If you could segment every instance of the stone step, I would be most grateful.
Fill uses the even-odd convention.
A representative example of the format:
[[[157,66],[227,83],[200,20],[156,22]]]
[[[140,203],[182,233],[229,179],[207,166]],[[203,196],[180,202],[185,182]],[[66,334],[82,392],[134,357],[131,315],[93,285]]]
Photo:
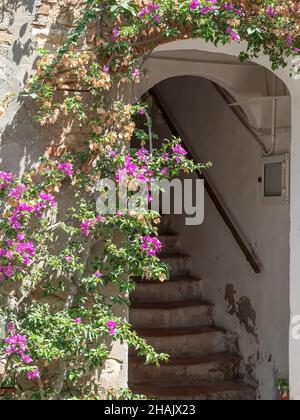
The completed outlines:
[[[137,280],[136,290],[131,294],[131,300],[135,302],[151,301],[153,302],[168,301],[170,302],[188,299],[201,299],[203,295],[204,281],[200,279],[178,276],[180,277],[171,277],[171,279],[162,283],[158,281]]]
[[[130,313],[130,322],[137,328],[144,328],[156,326],[160,326],[161,328],[192,327],[209,325],[213,325],[213,319],[214,305],[212,305],[207,302],[196,300],[180,300],[182,301],[170,302],[136,302],[132,303]]]
[[[170,268],[170,275],[173,276],[188,276],[190,271],[190,257],[186,255],[172,254],[168,255],[161,255],[160,257],[161,261],[167,264]]]
[[[142,384],[177,385],[185,384],[186,385],[197,385],[199,381],[214,382],[228,381],[237,379],[241,359],[238,355],[226,353],[219,353],[217,354],[201,356],[183,356],[171,357],[169,362],[161,364],[159,368],[152,365],[145,365],[142,358],[135,356],[131,356],[129,360],[129,381],[130,385]]]
[[[167,386],[135,385],[131,388],[134,393],[143,394],[151,398],[161,400],[255,400],[256,398],[255,391],[250,387],[244,384],[236,382],[224,382],[219,384],[215,384],[202,382],[194,386]]]
[[[228,334],[224,330],[211,326],[198,326],[200,327],[180,328],[145,328],[135,329],[140,336],[145,338],[149,344],[153,346],[157,352],[163,352],[174,356],[191,355],[197,354],[202,355],[225,352],[229,351],[228,338]]]
[[[177,244],[179,237],[177,234],[166,233],[166,234],[159,235],[159,239],[162,244],[162,252],[166,255],[174,255],[178,254],[179,250],[178,249]]]
[[[159,230],[160,234],[170,233],[170,227],[172,219],[172,216],[170,215],[163,215],[161,218],[161,222],[159,226]]]

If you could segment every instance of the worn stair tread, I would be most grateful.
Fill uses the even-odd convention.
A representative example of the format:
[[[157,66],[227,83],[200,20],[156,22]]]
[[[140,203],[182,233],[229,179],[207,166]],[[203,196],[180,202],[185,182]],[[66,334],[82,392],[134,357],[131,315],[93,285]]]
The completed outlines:
[[[181,282],[179,281],[186,282],[200,282],[204,279],[192,277],[187,275],[188,276],[171,276],[169,280],[164,281],[163,283],[158,280],[149,280],[138,278],[134,278],[133,281],[134,281],[138,284],[155,284],[159,286],[163,285],[161,284],[166,284],[176,282]]]
[[[161,362],[160,365],[161,368],[165,366],[188,366],[201,364],[216,363],[238,363],[241,361],[241,357],[239,355],[231,353],[214,353],[216,354],[200,355],[190,355],[174,356],[170,356],[169,362]],[[129,358],[130,363],[138,365],[142,365],[156,368],[155,366],[151,365],[145,365],[145,362],[143,358],[132,354]]]
[[[131,305],[131,309],[147,309],[145,310],[152,309],[159,309],[166,310],[184,308],[188,307],[203,306],[211,307],[215,306],[206,301],[200,300],[181,300],[179,301],[157,302],[151,301],[153,302],[132,302]]]
[[[179,254],[181,253],[175,254],[165,254],[161,253],[159,256],[161,260],[178,259],[186,259],[190,258],[190,256],[185,254]]]
[[[176,397],[177,396],[191,397],[199,395],[207,396],[211,395],[220,394],[228,392],[248,392],[254,395],[254,391],[253,388],[246,384],[239,382],[226,382],[214,383],[202,382],[197,385],[166,386],[148,385],[136,385],[132,386],[132,391],[136,393],[144,394],[148,396],[157,397],[172,396]]]
[[[227,333],[223,329],[212,326],[201,326],[197,327],[192,327],[170,328],[140,328],[136,329],[136,332],[143,337],[160,337],[177,336],[192,335],[212,333]]]
[[[159,234],[159,238],[163,237],[166,238],[179,238],[179,234],[170,232],[165,233]]]

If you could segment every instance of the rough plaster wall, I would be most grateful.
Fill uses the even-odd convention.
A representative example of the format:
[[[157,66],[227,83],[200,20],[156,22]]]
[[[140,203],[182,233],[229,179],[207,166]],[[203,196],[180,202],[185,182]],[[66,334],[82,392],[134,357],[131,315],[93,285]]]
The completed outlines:
[[[186,227],[181,216],[174,216],[173,229],[181,234],[181,248],[192,256],[192,274],[205,278],[206,298],[216,305],[216,324],[237,333],[241,352],[244,360],[244,373],[246,378],[257,381],[259,398],[270,399],[275,398],[275,380],[279,377],[288,377],[289,307],[289,206],[277,204],[272,205],[262,204],[260,186],[258,179],[261,175],[261,151],[252,136],[240,123],[209,82],[199,78],[178,78],[162,82],[158,89],[201,161],[213,161],[213,167],[206,172],[234,218],[254,248],[262,263],[264,269],[260,275],[254,274],[221,218],[209,198],[205,196],[205,223],[198,227]],[[277,137],[277,153],[290,151],[290,131],[285,131]],[[160,116],[155,113],[156,129],[163,137],[170,135]]]
[[[56,48],[61,43],[72,26],[77,12],[76,6],[82,0],[2,0],[0,7],[0,103],[7,94],[16,93],[16,99],[11,102],[4,118],[0,119],[0,170],[10,171],[19,174],[35,166],[40,158],[45,152],[46,147],[51,143],[53,137],[58,136],[42,128],[31,118],[34,110],[29,100],[25,100],[19,96],[28,77],[32,74],[36,58],[36,47]],[[111,355],[104,368],[96,373],[95,380],[106,388],[126,387],[128,374],[127,347],[119,342],[114,342],[111,346]],[[127,317],[127,310],[121,308],[119,315],[125,318]],[[68,204],[65,198],[63,207],[67,208]],[[108,295],[114,291],[107,290]]]

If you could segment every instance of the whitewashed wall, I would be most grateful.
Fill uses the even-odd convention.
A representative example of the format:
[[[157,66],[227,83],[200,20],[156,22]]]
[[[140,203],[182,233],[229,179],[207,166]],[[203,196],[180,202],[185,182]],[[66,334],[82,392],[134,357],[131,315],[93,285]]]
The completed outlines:
[[[210,161],[214,164],[207,174],[236,222],[250,242],[262,263],[263,269],[261,274],[255,274],[247,262],[208,196],[205,199],[205,223],[198,227],[185,227],[183,217],[175,216],[173,223],[173,230],[180,232],[182,250],[192,256],[192,274],[205,279],[205,297],[216,305],[216,324],[236,333],[243,358],[244,375],[257,381],[259,397],[265,399],[275,398],[275,382],[278,377],[288,378],[289,312],[289,206],[282,204],[263,204],[261,198],[261,185],[257,182],[261,174],[261,150],[252,134],[248,132],[209,81],[201,78],[184,77],[167,80],[156,86],[182,132],[187,138],[200,161]],[[277,153],[290,151],[290,130],[284,130],[277,138]],[[232,299],[236,306],[236,313],[230,315],[227,310],[232,309],[224,295]],[[166,135],[162,120],[158,119],[158,130]]]

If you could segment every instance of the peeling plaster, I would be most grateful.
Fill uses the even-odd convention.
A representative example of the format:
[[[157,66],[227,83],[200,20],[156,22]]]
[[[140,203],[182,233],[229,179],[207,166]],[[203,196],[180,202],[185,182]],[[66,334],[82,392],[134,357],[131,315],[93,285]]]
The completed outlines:
[[[255,337],[258,343],[258,337],[256,329],[256,312],[252,306],[250,299],[247,297],[243,296],[238,299],[238,301],[236,297],[237,293],[234,288],[234,285],[229,283],[225,287],[225,302],[227,302],[227,313],[233,316],[235,315],[239,321],[241,325],[245,326],[247,333]]]

